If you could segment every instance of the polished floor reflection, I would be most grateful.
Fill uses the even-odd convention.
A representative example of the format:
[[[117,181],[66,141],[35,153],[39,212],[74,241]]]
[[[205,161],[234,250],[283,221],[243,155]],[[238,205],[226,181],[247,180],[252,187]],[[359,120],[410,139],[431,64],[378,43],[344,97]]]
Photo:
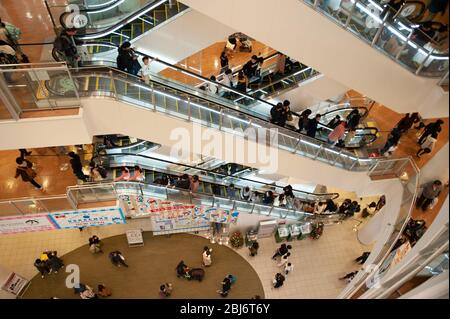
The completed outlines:
[[[15,160],[20,154],[18,150],[4,151],[0,151],[0,200],[27,197],[41,197],[51,195],[60,195],[66,193],[66,187],[77,184],[77,179],[73,174],[69,162],[69,157],[62,154],[61,150],[54,148],[41,148],[37,149],[26,149],[33,153],[25,158],[34,164],[34,168],[37,174],[36,181],[44,187],[43,191],[35,189],[33,185],[27,182],[22,181],[21,177],[14,178],[17,165]]]

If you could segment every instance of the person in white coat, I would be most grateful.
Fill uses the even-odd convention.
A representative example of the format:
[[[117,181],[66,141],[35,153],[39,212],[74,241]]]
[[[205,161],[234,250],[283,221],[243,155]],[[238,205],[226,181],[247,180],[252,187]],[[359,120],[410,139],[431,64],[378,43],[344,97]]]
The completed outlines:
[[[420,158],[420,155],[431,153],[437,141],[437,133],[432,133],[431,135],[427,136],[427,137],[422,143],[419,150],[416,154],[417,157]]]
[[[212,263],[211,255],[212,249],[206,246],[205,245],[204,250],[202,256],[202,260],[203,266],[208,267],[209,267]]]

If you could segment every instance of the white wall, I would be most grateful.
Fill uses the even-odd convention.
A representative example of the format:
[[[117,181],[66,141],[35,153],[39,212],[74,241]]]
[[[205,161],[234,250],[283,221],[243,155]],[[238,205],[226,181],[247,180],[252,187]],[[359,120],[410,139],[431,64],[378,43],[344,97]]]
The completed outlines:
[[[184,0],[185,4],[221,22],[249,35],[270,46],[312,67],[328,77],[340,82],[347,87],[352,88],[400,113],[419,111],[426,118],[448,116],[448,95],[435,86],[439,79],[431,79],[416,76],[349,32],[344,30],[326,17],[316,12],[299,0],[285,0],[281,2],[270,0],[248,0],[244,1],[234,0]]]
[[[191,55],[217,42],[226,40],[228,36],[236,31],[232,28],[217,21],[195,10],[191,10],[179,16],[174,20],[158,29],[149,33],[132,44],[141,52],[146,53],[152,56],[158,57],[167,62],[174,64]]]
[[[183,120],[171,117],[165,114],[108,99],[85,98],[81,100],[84,112],[80,115],[76,116],[55,117],[42,119],[28,119],[5,123],[0,126],[0,136],[14,136],[14,138],[5,138],[0,140],[0,150],[39,147],[91,143],[93,135],[114,134],[122,134],[150,141],[168,146],[174,145],[177,141],[171,140],[170,135],[174,129],[185,129],[190,138],[189,143],[194,146],[194,128],[199,129],[203,135],[206,128]],[[288,176],[315,183],[352,191],[356,191],[370,181],[366,172],[351,172],[317,161],[312,160],[283,150],[273,149],[279,152],[275,159],[278,163],[277,174]],[[261,161],[254,163],[249,161],[248,154],[230,154],[225,152],[219,156],[215,156],[216,158],[257,168],[264,168],[268,164]],[[221,132],[219,136],[226,136],[232,140],[232,134]],[[227,140],[221,139],[223,149],[227,148]],[[195,153],[202,153],[197,151],[191,149]],[[186,148],[190,145],[181,145]],[[245,155],[243,160],[240,156]],[[254,142],[249,145],[254,146]]]
[[[303,85],[301,85],[297,88],[274,97],[270,102],[275,103],[288,99],[291,103],[291,110],[295,111],[297,112],[317,104],[323,101],[345,93],[349,90],[347,87],[336,81],[326,76],[320,76],[322,77],[315,78],[314,81],[308,82]]]

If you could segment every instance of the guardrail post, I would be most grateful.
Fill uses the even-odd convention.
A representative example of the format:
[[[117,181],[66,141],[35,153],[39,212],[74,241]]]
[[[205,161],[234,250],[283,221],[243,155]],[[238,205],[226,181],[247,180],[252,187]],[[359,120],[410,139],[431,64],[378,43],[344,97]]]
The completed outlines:
[[[399,50],[395,57],[395,59],[398,63],[399,58],[401,54],[404,50],[413,33],[412,30],[406,39],[404,43]]]
[[[313,159],[314,159],[315,161],[318,156],[320,152],[323,148],[323,144],[322,143],[319,147],[318,151],[315,153],[317,154],[315,154]]]
[[[24,214],[18,207],[14,202],[10,201],[9,203],[21,214],[24,215]]]
[[[191,119],[191,104],[189,95],[187,99],[188,101],[188,120],[190,123]]]
[[[220,108],[220,112],[219,123],[219,128],[220,132],[222,130],[223,116],[223,110],[224,109]]]
[[[117,92],[114,79],[113,75],[113,71],[111,69],[109,72],[110,76],[110,80],[112,84],[111,86],[112,86],[114,94],[115,99],[118,100]]]
[[[156,101],[154,89],[154,85],[152,81],[151,86],[151,92],[152,98],[151,96],[153,107],[153,111],[156,111]]]
[[[296,153],[298,147],[301,141],[301,138],[298,138],[298,141],[294,148],[294,151],[293,149],[292,153]]]
[[[430,55],[434,52],[434,48],[430,51],[429,52],[426,57],[421,63],[415,73],[417,75],[419,75],[420,71],[423,69],[425,62],[429,59]]]
[[[354,13],[354,11],[358,2],[360,1],[358,0],[357,0],[353,5],[350,11],[350,12],[349,16],[348,16],[344,26],[344,29],[348,29],[349,25]]]
[[[374,46],[378,40],[381,34],[384,29],[385,25],[385,22],[390,13],[389,10],[387,13],[382,19],[381,25],[377,31],[372,41],[371,46]],[[356,2],[355,5],[356,7]]]

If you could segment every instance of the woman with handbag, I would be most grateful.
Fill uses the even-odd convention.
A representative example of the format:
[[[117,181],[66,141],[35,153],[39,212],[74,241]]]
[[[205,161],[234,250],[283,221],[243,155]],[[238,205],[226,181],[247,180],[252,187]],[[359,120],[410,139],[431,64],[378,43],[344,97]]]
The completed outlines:
[[[15,178],[21,176],[23,181],[25,182],[29,182],[34,185],[36,189],[42,190],[44,188],[33,179],[37,176],[36,172],[32,169],[32,163],[26,160],[17,157],[16,162],[19,165],[16,169],[16,173]]]

